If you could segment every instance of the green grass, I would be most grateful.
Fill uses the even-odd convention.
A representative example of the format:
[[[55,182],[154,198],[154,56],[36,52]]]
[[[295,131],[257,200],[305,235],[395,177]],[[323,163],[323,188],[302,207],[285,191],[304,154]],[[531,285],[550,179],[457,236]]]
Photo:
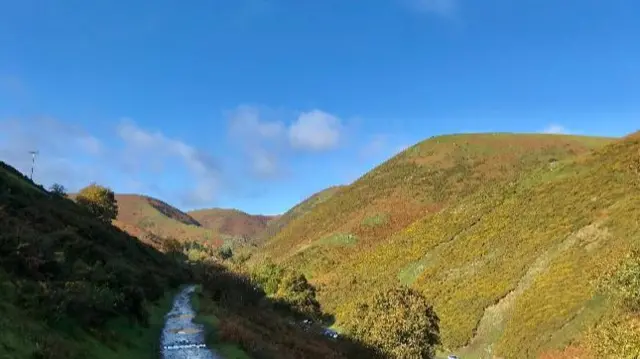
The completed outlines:
[[[286,226],[258,251],[278,262],[311,274],[312,283],[319,285],[319,299],[325,309],[338,315],[338,324],[350,316],[350,303],[371,293],[372,289],[405,284],[420,289],[431,301],[441,319],[441,332],[445,348],[455,351],[471,343],[477,344],[464,354],[479,358],[490,347],[498,356],[530,358],[548,349],[564,347],[597,320],[608,304],[594,298],[595,282],[611,264],[615,264],[638,238],[640,209],[635,204],[640,198],[637,173],[630,169],[639,157],[640,145],[637,136],[617,141],[602,138],[538,135],[484,134],[441,136],[417,144],[373,170]],[[347,246],[308,246],[345,233],[355,234],[357,241]],[[367,225],[378,221],[372,213],[386,213],[386,225]],[[495,304],[496,312],[483,321]]]
[[[357,242],[357,238],[355,235],[346,233],[338,233],[331,235],[321,239],[316,243],[320,245],[341,246],[354,246]]]
[[[222,342],[218,339],[217,330],[220,320],[215,314],[216,308],[209,298],[199,295],[202,291],[201,287],[198,287],[191,298],[193,308],[196,313],[195,322],[203,325],[205,329],[205,340],[208,347],[214,350],[226,359],[251,359],[251,357],[235,344]]]
[[[111,347],[89,336],[85,336],[83,347],[85,347],[92,358],[101,359],[159,359],[160,338],[165,319],[164,316],[171,308],[174,296],[177,291],[167,292],[159,302],[149,306],[150,318],[149,328],[145,328],[138,325],[131,325],[127,320],[119,319],[110,322],[106,329],[116,334],[117,341],[115,347]]]
[[[387,215],[383,213],[379,213],[369,217],[367,217],[362,221],[362,225],[372,227],[379,226],[385,224],[388,220]]]
[[[11,304],[12,296],[12,287],[4,285],[1,295],[0,310],[3,314],[0,318],[0,358],[25,359],[32,358],[34,351],[34,341],[51,343],[54,348],[71,348],[83,353],[85,357],[100,359],[159,359],[160,336],[164,323],[164,316],[171,308],[174,292],[168,292],[161,300],[148,306],[150,316],[149,327],[143,327],[138,324],[131,324],[128,320],[121,318],[109,321],[105,328],[96,334],[92,334],[78,327],[63,324],[51,327],[33,318],[21,308]]]
[[[3,315],[0,319],[0,357],[23,359],[46,354],[49,359],[86,357],[105,358],[144,358],[143,354],[157,354],[159,330],[168,299],[163,296],[185,278],[186,269],[158,251],[95,217],[71,200],[50,194],[4,163],[0,163],[0,235],[0,301]],[[146,320],[150,323],[148,329],[139,325]],[[149,301],[161,301],[159,305],[148,306]]]

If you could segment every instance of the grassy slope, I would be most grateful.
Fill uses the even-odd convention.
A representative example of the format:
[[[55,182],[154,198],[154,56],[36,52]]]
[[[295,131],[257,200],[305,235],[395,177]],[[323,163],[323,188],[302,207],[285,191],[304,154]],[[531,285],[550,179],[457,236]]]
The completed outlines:
[[[203,325],[205,329],[205,340],[207,345],[221,355],[226,359],[250,359],[251,357],[235,344],[224,343],[219,340],[218,335],[220,320],[215,313],[217,308],[210,298],[202,295],[202,289],[198,288],[197,292],[191,298],[193,308],[197,314],[194,321]]]
[[[298,358],[337,358],[355,357],[347,353],[362,352],[358,345],[344,341],[333,341],[323,336],[305,332],[274,311],[266,298],[250,304],[245,295],[256,299],[253,287],[243,279],[218,267],[204,265],[188,274],[186,268],[151,247],[113,226],[98,220],[69,199],[55,196],[35,185],[14,169],[0,162],[0,236],[0,351],[0,359],[73,359],[86,358],[109,359],[157,358],[160,330],[178,285],[186,281],[205,280],[208,289],[197,304],[200,320],[205,321],[218,337],[215,347],[228,358],[247,359],[246,355],[234,343],[259,357]],[[225,288],[215,305],[212,292],[221,287]],[[137,319],[146,318],[143,313],[149,313],[147,328],[139,324]],[[90,319],[103,318],[103,325],[91,324]]]
[[[215,231],[204,227],[196,220],[187,214],[159,200],[145,196],[135,195],[117,195],[116,198],[118,202],[119,214],[115,224],[120,226],[134,235],[138,235],[141,232],[146,232],[160,237],[169,238],[174,238],[181,241],[194,241],[208,243],[216,247],[222,245],[222,240],[219,234]]]
[[[318,205],[326,201],[339,191],[341,189],[345,186],[333,186],[316,193],[295,206],[282,215],[269,222],[266,228],[258,237],[261,242],[265,242],[275,236],[283,228],[296,219],[304,215],[314,209]]]
[[[219,234],[224,239],[231,241],[249,242],[257,238],[266,228],[269,222],[277,217],[275,216],[251,215],[241,211],[233,209],[223,209],[216,208],[212,209],[205,209],[187,212],[187,214],[197,221],[204,227],[212,230]]]
[[[356,295],[368,296],[370,288],[404,283],[421,289],[432,301],[441,318],[444,344],[451,349],[471,344],[464,352],[472,357],[481,357],[489,350],[509,358],[532,357],[543,349],[564,345],[598,317],[603,302],[593,296],[593,286],[590,281],[601,273],[608,262],[616,260],[638,237],[638,192],[633,183],[639,176],[628,169],[628,164],[638,156],[638,136],[603,147],[613,140],[600,138],[542,135],[481,134],[440,136],[417,144],[367,174],[306,214],[294,219],[270,240],[260,252],[304,271],[320,289],[321,302],[328,309],[347,316],[349,305]]]
[[[76,322],[68,316],[78,309],[87,312],[87,307],[59,307],[63,303],[53,298],[61,294],[84,305],[96,304],[99,299],[85,296],[68,288],[87,288],[89,284],[99,285],[106,280],[110,288],[117,291],[118,286],[111,282],[110,276],[125,276],[129,285],[161,293],[169,288],[162,282],[180,272],[162,254],[116,228],[96,220],[70,200],[52,197],[40,187],[35,185],[14,169],[0,162],[0,268],[0,358],[31,358],[38,353],[44,358],[70,358],[74,352],[93,358],[155,358],[163,315],[170,303],[170,291],[155,304],[146,303],[149,313],[149,327],[144,328],[124,317],[112,317],[104,328],[96,331]],[[45,322],[43,315],[52,315],[55,311],[62,316],[55,322]],[[25,298],[31,301],[38,300],[41,304],[25,305]]]

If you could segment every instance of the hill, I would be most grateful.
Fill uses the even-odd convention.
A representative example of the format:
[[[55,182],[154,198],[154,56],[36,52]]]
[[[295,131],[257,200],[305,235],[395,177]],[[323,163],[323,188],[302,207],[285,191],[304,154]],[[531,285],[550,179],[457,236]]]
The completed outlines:
[[[198,295],[191,300],[198,313],[196,320],[205,326],[207,343],[227,357],[248,358],[246,352],[257,358],[331,358],[372,357],[374,351],[346,338],[331,340],[317,331],[305,330],[291,320],[294,311],[272,301],[246,277],[230,271],[217,260],[188,260],[184,253],[174,252],[163,254],[95,215],[63,194],[50,192],[32,182],[10,166],[0,163],[0,265],[0,359],[74,359],[95,358],[100,359],[157,358],[164,318],[179,285],[193,281],[200,283]],[[149,241],[159,240],[150,233]]]
[[[420,290],[433,303],[440,320],[444,348],[459,350],[466,357],[531,358],[549,349],[564,347],[600,318],[609,305],[595,291],[595,280],[621,259],[639,239],[640,191],[634,162],[640,157],[639,135],[619,139],[550,135],[504,134],[440,135],[417,144],[389,160],[285,225],[259,250],[261,254],[248,263],[254,265],[264,256],[305,273],[318,288],[318,295],[323,307],[337,314],[339,327],[353,313],[352,302],[371,295],[373,289],[405,284]]]
[[[215,247],[219,247],[223,244],[223,240],[217,232],[211,229],[203,227],[198,221],[189,215],[166,203],[157,199],[147,196],[128,194],[120,194],[115,196],[118,203],[118,215],[116,223],[126,230],[135,235],[141,233],[148,233],[163,238],[172,238],[182,241],[196,242],[209,244]]]
[[[154,326],[158,324],[157,309],[152,303],[159,301],[176,286],[188,278],[187,272],[156,250],[113,226],[102,222],[69,199],[55,195],[36,185],[10,166],[0,162],[0,280],[0,358],[105,358],[152,357],[150,349],[156,345]],[[151,325],[151,337],[141,337],[142,327]],[[142,352],[137,352],[140,346],[144,347]]]
[[[216,208],[212,209],[204,209],[187,212],[189,216],[198,222],[204,227],[212,230],[223,238],[229,241],[249,242],[257,238],[267,227],[270,221],[278,218],[278,216],[251,215],[236,209],[225,209]]]
[[[316,193],[304,200],[289,210],[284,214],[270,221],[264,231],[258,235],[258,242],[263,242],[268,240],[278,233],[280,230],[294,220],[304,215],[321,203],[322,203],[331,197],[345,186],[333,186]]]

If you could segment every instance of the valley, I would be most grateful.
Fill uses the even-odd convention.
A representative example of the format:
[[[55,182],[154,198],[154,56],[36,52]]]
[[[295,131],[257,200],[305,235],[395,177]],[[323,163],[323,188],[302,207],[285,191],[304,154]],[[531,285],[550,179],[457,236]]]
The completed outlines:
[[[616,329],[632,344],[637,313],[614,304],[612,290],[602,290],[607,278],[615,278],[620,268],[633,268],[634,250],[640,249],[640,134],[614,138],[493,133],[437,136],[414,145],[348,185],[332,187],[314,195],[280,216],[251,215],[237,210],[213,209],[184,212],[156,198],[138,195],[114,195],[119,211],[111,223],[101,223],[76,205],[78,194],[57,198],[7,165],[2,167],[3,279],[5,310],[14,313],[0,325],[0,357],[26,358],[33,354],[22,351],[34,337],[45,358],[84,357],[108,358],[134,351],[125,331],[107,329],[128,317],[140,335],[158,338],[135,342],[150,347],[146,357],[153,358],[153,347],[162,348],[162,358],[213,357],[236,358],[265,357],[350,358],[375,356],[375,340],[359,333],[362,305],[384,292],[418,295],[431,305],[438,319],[436,358],[455,353],[461,358],[563,358],[564,353],[578,350],[585,359],[612,350],[592,344],[599,334]],[[294,324],[307,317],[342,331],[338,342]],[[180,287],[188,283],[198,283],[202,290]],[[169,303],[177,295],[174,310],[169,312]],[[397,292],[397,288],[410,288],[411,292]]]

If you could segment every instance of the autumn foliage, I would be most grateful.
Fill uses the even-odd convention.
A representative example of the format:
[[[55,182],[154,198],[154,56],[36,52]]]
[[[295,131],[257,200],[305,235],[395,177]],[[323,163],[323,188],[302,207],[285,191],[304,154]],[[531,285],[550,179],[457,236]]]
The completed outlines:
[[[439,327],[439,319],[432,307],[421,293],[415,290],[407,288],[395,288],[388,290],[376,292],[371,299],[357,303],[354,311],[344,324],[351,335],[365,343],[377,348],[386,356],[397,359],[426,359],[434,357],[436,346],[440,344]]]
[[[438,136],[410,147],[288,223],[263,246],[248,264],[253,265],[267,257],[280,265],[302,272],[317,289],[317,296],[324,309],[338,316],[339,327],[356,315],[354,303],[371,297],[376,289],[404,284],[422,293],[438,312],[443,347],[458,351],[480,336],[486,346],[462,357],[483,355],[489,346],[495,356],[509,358],[531,358],[549,350],[566,346],[599,320],[600,314],[612,305],[596,295],[596,281],[619,262],[640,234],[638,172],[640,135],[616,139],[569,136],[498,134]],[[488,308],[499,304],[496,317],[485,317]],[[477,331],[481,321],[492,328],[490,332]]]
[[[118,208],[114,192],[108,188],[94,183],[80,190],[76,196],[76,202],[98,218],[109,223],[117,217],[118,213]]]

